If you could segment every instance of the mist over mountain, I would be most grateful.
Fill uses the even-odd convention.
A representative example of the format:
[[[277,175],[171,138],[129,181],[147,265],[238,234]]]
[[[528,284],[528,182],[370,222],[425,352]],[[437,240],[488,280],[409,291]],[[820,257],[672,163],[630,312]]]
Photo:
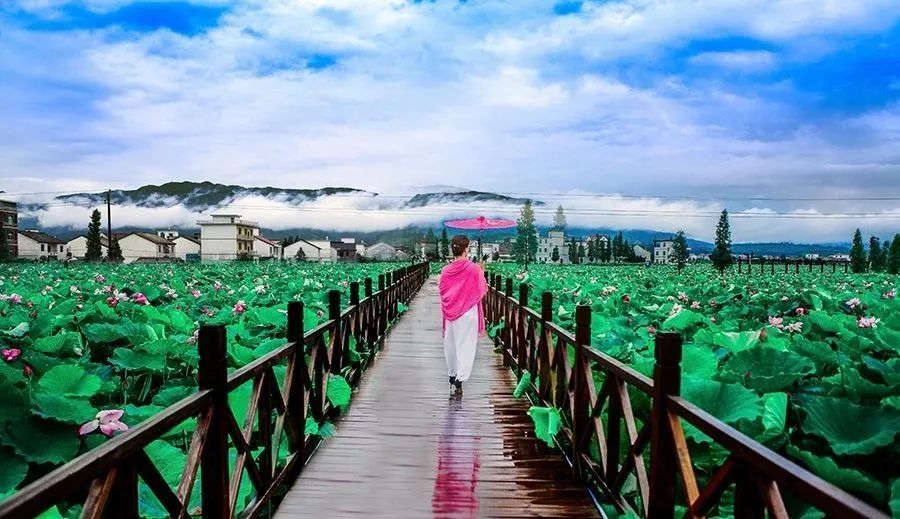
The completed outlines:
[[[196,219],[217,212],[236,213],[259,222],[265,234],[274,238],[297,236],[319,239],[352,236],[370,243],[381,241],[403,244],[420,240],[430,228],[439,235],[444,220],[459,217],[470,217],[479,214],[515,219],[525,198],[446,185],[420,186],[403,195],[386,195],[363,189],[340,186],[305,189],[269,187],[249,187],[208,182],[171,182],[158,185],[148,185],[130,190],[113,190],[109,194],[113,207],[113,226],[117,231],[172,229],[188,234],[197,233]],[[63,238],[70,238],[85,232],[90,211],[100,207],[105,222],[106,191],[62,195],[50,198],[20,200],[20,229],[40,229]],[[844,252],[850,247],[846,243],[800,244],[784,242],[735,243],[734,252],[774,255],[829,254]],[[569,225],[568,234],[576,236],[599,234],[614,235],[621,231],[630,242],[650,247],[655,239],[671,238],[673,231],[660,229],[621,229],[612,224],[592,226],[585,224],[579,213],[590,211],[573,209],[575,225]],[[533,199],[540,233],[545,234],[556,204]],[[688,238],[693,253],[707,254],[714,246],[707,241]],[[486,232],[485,240],[499,241],[515,235],[515,229]]]

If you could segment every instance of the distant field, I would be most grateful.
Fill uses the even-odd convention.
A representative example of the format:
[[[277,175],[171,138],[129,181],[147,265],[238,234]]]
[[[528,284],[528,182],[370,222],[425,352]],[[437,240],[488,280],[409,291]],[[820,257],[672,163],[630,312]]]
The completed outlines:
[[[340,289],[345,306],[349,296],[349,282],[398,268],[398,264],[341,264],[329,265],[286,263],[249,264],[233,263],[214,265],[169,265],[135,266],[81,265],[66,269],[58,264],[35,264],[0,267],[0,441],[0,499],[66,461],[106,440],[99,430],[79,436],[79,426],[92,421],[100,410],[124,410],[121,422],[131,427],[195,391],[197,362],[196,333],[201,322],[228,325],[228,366],[238,368],[285,343],[287,302],[298,299],[306,304],[304,326],[311,329],[327,316],[327,290]],[[177,479],[193,424],[189,422],[147,448],[152,458],[169,461],[157,464]],[[247,407],[251,385],[246,384],[229,395],[240,422]],[[167,517],[165,511],[142,485],[142,516]],[[67,516],[77,516],[78,509],[62,511]],[[275,368],[277,377],[283,377],[284,368]],[[251,485],[244,483],[241,490],[249,493]]]
[[[649,376],[653,365],[653,335],[657,329],[683,332],[685,339],[682,394],[715,416],[805,466],[822,477],[883,509],[900,505],[900,446],[894,439],[900,431],[900,305],[895,297],[896,275],[811,273],[764,275],[721,275],[707,266],[690,266],[679,274],[674,267],[532,266],[524,275],[516,265],[490,265],[491,270],[530,284],[530,307],[539,308],[541,291],[550,291],[555,295],[554,319],[572,329],[575,305],[584,303],[592,307],[592,345]],[[699,430],[686,427],[695,466],[708,476],[725,458]],[[635,415],[646,414],[647,400],[634,391]],[[797,509],[797,516],[815,517]],[[730,510],[721,509],[721,516],[730,516]]]

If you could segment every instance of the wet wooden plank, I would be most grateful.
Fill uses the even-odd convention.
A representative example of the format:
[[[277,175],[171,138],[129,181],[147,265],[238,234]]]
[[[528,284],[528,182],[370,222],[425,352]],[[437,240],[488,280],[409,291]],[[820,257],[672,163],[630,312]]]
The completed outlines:
[[[298,517],[318,518],[363,515],[370,517],[544,517],[577,518],[600,517],[589,495],[577,481],[558,451],[549,448],[534,436],[530,418],[526,415],[529,401],[511,397],[516,381],[486,338],[480,343],[473,372],[462,399],[451,398],[442,350],[436,278],[431,278],[412,302],[409,311],[389,333],[385,347],[364,379],[347,415],[338,422],[337,435],[324,443],[279,506],[276,517],[283,519]]]

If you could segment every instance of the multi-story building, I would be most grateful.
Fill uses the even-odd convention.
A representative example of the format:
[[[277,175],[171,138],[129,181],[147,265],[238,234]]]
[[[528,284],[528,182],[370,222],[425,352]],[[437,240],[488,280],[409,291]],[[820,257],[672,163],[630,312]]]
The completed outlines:
[[[653,262],[667,264],[676,262],[676,260],[673,249],[674,241],[673,239],[654,239],[653,256]],[[687,251],[691,251],[689,247]]]
[[[255,254],[253,245],[259,228],[258,222],[243,220],[240,215],[228,214],[217,214],[206,220],[201,220],[197,222],[201,229],[201,257],[203,261],[230,261],[240,259],[251,259]]]
[[[0,201],[0,231],[6,235],[8,245],[11,259],[18,256],[18,214],[17,203],[6,201]]]
[[[553,254],[555,248],[558,252],[560,258],[555,263],[569,263],[568,245],[565,232],[558,230],[553,230],[548,232],[547,237],[538,237],[538,248],[536,257],[537,263],[553,263]]]

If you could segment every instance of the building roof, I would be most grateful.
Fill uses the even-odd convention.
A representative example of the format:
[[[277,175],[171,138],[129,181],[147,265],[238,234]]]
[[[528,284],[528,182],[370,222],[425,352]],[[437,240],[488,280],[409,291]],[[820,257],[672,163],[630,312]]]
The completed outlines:
[[[108,238],[102,235],[101,236],[101,246],[103,247],[107,247],[109,246],[109,242]],[[77,239],[83,238],[83,239],[87,240],[89,236],[85,235],[80,235],[73,238],[66,243],[69,243]]]
[[[200,240],[197,239],[189,236],[181,235],[172,240],[184,239],[192,242],[198,245],[202,244],[201,243]]]
[[[138,236],[158,245],[175,245],[175,243],[165,238],[159,236],[155,234],[146,232],[132,232],[130,233],[113,233],[114,239],[119,240],[123,239],[129,236],[134,235]]]
[[[278,243],[272,240],[261,235],[256,235],[255,238],[269,245],[274,246],[278,246]]]
[[[28,231],[18,230],[17,233],[23,235],[37,242],[42,243],[48,244],[63,245],[68,243],[64,241],[45,233],[38,231]]]

